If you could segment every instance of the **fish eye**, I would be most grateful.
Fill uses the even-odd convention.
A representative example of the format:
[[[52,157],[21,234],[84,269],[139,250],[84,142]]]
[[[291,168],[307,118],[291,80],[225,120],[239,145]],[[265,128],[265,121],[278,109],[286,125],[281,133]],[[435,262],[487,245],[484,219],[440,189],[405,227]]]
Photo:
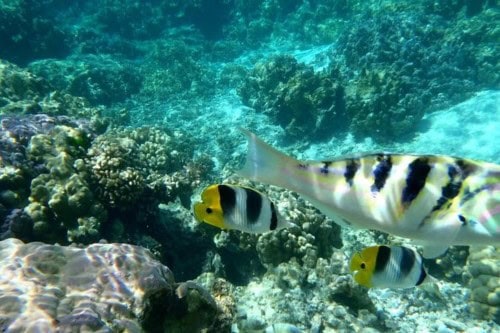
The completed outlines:
[[[207,207],[206,209],[206,213],[210,214],[214,211],[209,207]]]
[[[364,263],[365,262],[361,263],[360,267],[362,268],[360,269],[365,269],[366,268],[366,264]]]

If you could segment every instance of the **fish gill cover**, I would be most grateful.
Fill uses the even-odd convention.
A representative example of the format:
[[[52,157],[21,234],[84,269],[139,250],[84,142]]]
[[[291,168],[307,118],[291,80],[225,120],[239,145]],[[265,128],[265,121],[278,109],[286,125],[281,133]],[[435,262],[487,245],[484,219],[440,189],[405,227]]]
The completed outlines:
[[[497,248],[451,247],[444,256],[424,262],[430,274],[439,280],[439,290],[368,290],[356,284],[349,272],[349,255],[373,244],[407,244],[407,240],[379,232],[342,228],[295,193],[234,176],[244,160],[245,140],[238,127],[252,129],[267,142],[303,160],[325,158],[374,151],[445,154],[500,164],[500,64],[500,13],[497,0],[432,1],[196,0],[102,1],[0,0],[0,237],[1,265],[6,270],[0,285],[0,306],[0,330],[21,330],[38,318],[44,318],[36,329],[48,331],[84,328],[95,331],[138,330],[153,331],[271,332],[280,330],[313,332],[352,331],[468,331],[483,332],[499,330],[500,259]],[[229,183],[253,188],[269,197],[286,219],[299,226],[257,235],[216,229],[195,221],[190,208],[204,188],[213,183]],[[106,314],[98,307],[72,306],[55,290],[78,286],[66,274],[75,265],[85,271],[100,270],[100,283],[122,303]],[[36,309],[26,309],[23,296],[6,292],[17,288],[28,293],[30,280],[43,278],[55,288],[33,296]],[[34,273],[21,280],[14,265],[22,261]],[[157,275],[157,271],[172,271],[178,284]],[[139,271],[144,266],[158,269],[148,277]],[[136,288],[142,278],[159,285]],[[127,271],[132,275],[124,282],[114,277]],[[84,272],[80,292],[91,281]],[[149,320],[157,315],[167,319],[157,322]],[[181,286],[182,298],[172,291]],[[104,246],[101,242],[125,244]]]

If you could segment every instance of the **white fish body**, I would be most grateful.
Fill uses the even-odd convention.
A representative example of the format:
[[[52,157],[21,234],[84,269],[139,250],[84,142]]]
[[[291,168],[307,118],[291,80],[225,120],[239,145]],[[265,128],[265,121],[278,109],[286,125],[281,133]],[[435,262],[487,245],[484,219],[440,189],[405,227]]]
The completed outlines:
[[[440,255],[451,245],[500,244],[500,165],[437,155],[411,155],[380,153],[329,161],[299,161],[276,150],[249,131],[243,130],[248,139],[249,145],[246,162],[239,175],[257,181],[285,188],[297,192],[339,224],[361,228],[372,229],[411,239],[424,246],[424,257],[434,257]]]

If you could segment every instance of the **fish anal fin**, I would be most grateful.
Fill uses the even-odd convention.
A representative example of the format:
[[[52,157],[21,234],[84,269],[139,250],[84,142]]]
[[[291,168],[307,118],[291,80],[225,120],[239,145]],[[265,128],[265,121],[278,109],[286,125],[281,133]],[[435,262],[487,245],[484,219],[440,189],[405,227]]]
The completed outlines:
[[[448,244],[434,244],[432,245],[427,244],[423,245],[423,257],[427,259],[430,259],[438,257],[442,255],[446,252],[448,248]]]

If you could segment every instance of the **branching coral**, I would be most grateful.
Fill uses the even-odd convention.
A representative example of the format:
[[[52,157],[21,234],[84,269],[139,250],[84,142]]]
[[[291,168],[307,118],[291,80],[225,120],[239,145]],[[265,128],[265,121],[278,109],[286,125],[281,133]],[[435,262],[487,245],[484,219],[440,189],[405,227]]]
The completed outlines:
[[[181,178],[179,174],[176,181],[171,176],[177,171],[181,171],[191,156],[187,142],[181,142],[179,137],[174,138],[166,133],[156,128],[144,127],[132,130],[114,130],[96,139],[88,152],[85,162],[89,181],[93,186],[100,199],[109,207],[122,207],[129,210],[131,204],[136,203],[146,195],[152,191],[159,201],[168,201],[177,195],[168,190],[174,187]]]

